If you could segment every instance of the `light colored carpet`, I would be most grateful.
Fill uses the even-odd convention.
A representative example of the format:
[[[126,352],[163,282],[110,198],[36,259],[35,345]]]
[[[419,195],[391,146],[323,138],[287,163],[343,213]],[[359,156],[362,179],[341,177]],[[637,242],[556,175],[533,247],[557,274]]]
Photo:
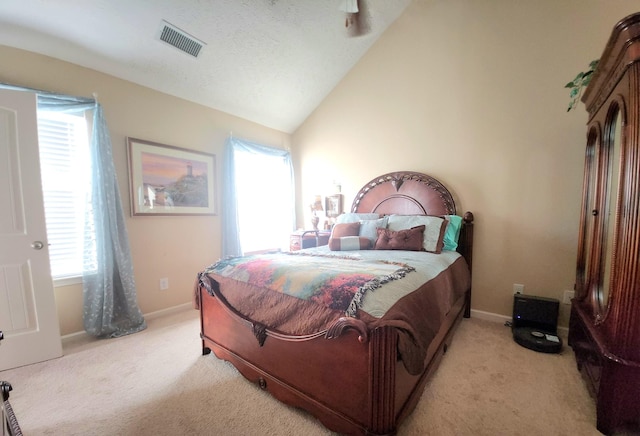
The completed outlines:
[[[202,356],[200,350],[198,311],[190,310],[148,321],[148,330],[118,339],[93,341],[77,340],[65,344],[63,358],[2,372],[0,378],[14,385],[10,400],[25,435],[307,435],[332,435],[310,415],[282,404],[244,378],[229,364],[212,355]],[[399,428],[398,435],[600,435],[595,428],[595,407],[577,370],[572,350],[566,346],[561,354],[538,353],[519,346],[511,338],[510,329],[499,324],[477,319],[465,319],[460,325],[452,344],[413,413]]]

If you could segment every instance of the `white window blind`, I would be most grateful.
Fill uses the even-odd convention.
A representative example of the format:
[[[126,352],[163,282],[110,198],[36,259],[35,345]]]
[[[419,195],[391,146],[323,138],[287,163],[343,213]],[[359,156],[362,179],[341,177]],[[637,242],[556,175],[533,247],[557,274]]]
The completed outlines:
[[[89,139],[86,118],[80,115],[38,110],[38,126],[41,172],[46,222],[52,275],[54,279],[61,279],[81,276],[83,270],[85,243],[84,225],[85,221],[85,213],[89,204],[90,186],[90,172]]]

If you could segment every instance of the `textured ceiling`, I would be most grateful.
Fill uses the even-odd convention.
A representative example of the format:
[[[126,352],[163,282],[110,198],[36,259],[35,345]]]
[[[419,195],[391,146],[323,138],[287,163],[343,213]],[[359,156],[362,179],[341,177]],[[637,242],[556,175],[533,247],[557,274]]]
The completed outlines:
[[[411,0],[360,0],[362,12],[368,19],[370,32],[351,38],[345,28],[345,14],[339,10],[342,0],[0,0],[0,44],[40,53],[87,67],[286,132],[293,132],[318,105],[384,31],[402,12]],[[156,38],[163,19],[207,44],[196,58],[181,52]]]

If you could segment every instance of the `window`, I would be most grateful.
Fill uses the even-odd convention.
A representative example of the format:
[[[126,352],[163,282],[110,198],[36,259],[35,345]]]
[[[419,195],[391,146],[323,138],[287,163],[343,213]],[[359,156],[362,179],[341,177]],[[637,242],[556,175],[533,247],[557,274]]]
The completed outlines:
[[[237,150],[235,154],[236,189],[238,213],[238,229],[241,246],[244,253],[274,249],[288,249],[289,243],[289,236],[293,227],[293,191],[290,167],[287,161],[281,156],[274,156],[242,150]]]
[[[85,215],[90,205],[90,174],[91,168],[87,122],[83,114],[74,114],[38,110],[38,128],[41,172],[46,223],[48,237],[51,269],[53,280],[58,280],[82,276],[85,250]],[[95,248],[92,254],[95,259]]]

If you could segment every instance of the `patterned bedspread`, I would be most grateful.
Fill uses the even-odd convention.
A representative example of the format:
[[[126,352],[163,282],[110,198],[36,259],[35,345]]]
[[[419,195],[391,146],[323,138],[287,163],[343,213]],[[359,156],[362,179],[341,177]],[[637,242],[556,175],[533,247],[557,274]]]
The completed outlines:
[[[204,272],[214,274],[305,300],[311,301],[342,312],[349,316],[355,316],[367,291],[376,289],[393,280],[399,280],[416,269],[403,263],[380,260],[368,260],[356,257],[342,256],[327,256],[317,253],[291,252],[232,258],[222,260],[208,267]]]
[[[213,296],[212,286],[216,286],[227,305],[252,322],[286,335],[303,336],[326,330],[347,313],[362,320],[370,330],[383,326],[392,326],[398,330],[398,350],[405,366],[410,374],[418,374],[422,371],[428,348],[454,303],[470,288],[470,275],[465,260],[455,252],[432,253],[376,250],[365,250],[349,254],[310,249],[292,253],[278,253],[227,259],[217,262],[200,273],[196,283],[194,304],[199,307],[199,289],[201,285]]]

